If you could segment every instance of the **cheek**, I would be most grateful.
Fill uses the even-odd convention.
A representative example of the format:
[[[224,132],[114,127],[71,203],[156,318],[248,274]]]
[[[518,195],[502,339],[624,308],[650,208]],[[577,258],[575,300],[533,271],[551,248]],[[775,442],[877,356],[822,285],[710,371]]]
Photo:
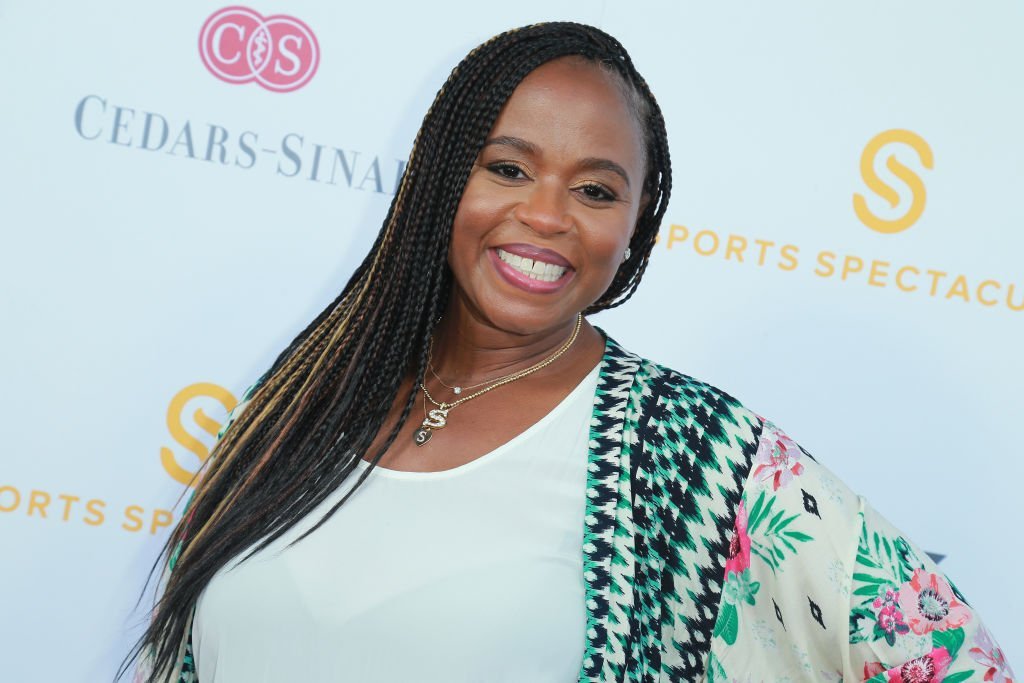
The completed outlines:
[[[629,219],[630,215],[608,216],[600,220],[592,221],[585,231],[581,232],[581,242],[586,250],[590,261],[599,271],[610,271],[607,275],[609,281],[621,263],[623,254],[628,245],[632,229],[632,224]]]
[[[476,182],[471,178],[460,200],[453,223],[452,236],[452,256],[456,257],[467,250],[475,251],[479,246],[479,240],[490,230],[500,223],[507,210],[502,204],[501,198],[496,196],[481,182]]]
[[[631,211],[625,213],[629,215],[603,218],[599,221],[592,222],[587,226],[587,230],[580,233],[580,243],[586,254],[587,267],[586,272],[582,273],[584,289],[589,303],[595,301],[607,290],[622,264],[624,252],[629,243],[633,227]]]

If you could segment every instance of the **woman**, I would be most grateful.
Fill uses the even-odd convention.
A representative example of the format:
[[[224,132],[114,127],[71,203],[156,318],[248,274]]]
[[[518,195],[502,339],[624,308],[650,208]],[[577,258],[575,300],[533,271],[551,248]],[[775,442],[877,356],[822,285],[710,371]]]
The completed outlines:
[[[401,185],[376,242],[339,297],[297,337],[231,413],[184,517],[168,540],[169,568],[151,625],[136,649],[147,653],[137,681],[190,681],[671,681],[748,679],[1011,680],[1009,666],[967,602],[930,560],[785,434],[722,391],[627,352],[583,317],[626,302],[643,276],[670,193],[670,165],[663,120],[657,103],[617,40],[590,26],[551,22],[504,33],[474,49],[452,73],[425,117]]]

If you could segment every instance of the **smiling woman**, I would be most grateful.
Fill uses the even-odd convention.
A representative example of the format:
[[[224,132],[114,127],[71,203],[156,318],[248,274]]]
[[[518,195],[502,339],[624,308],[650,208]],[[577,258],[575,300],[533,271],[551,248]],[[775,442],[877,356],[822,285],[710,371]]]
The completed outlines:
[[[472,682],[804,680],[1009,680],[1009,666],[967,602],[931,560],[778,428],[719,389],[629,353],[585,317],[627,301],[644,273],[671,190],[666,129],[657,103],[620,43],[597,28],[550,22],[503,33],[475,49],[453,70],[424,119],[402,181],[377,240],[342,292],[249,388],[223,428],[184,516],[164,548],[169,563],[149,628],[127,661],[142,653],[138,681],[371,681]]]
[[[506,331],[525,334],[564,326],[606,292],[622,261],[642,208],[645,156],[641,122],[622,92],[621,77],[578,57],[563,57],[540,66],[522,81],[500,113],[470,173],[455,216],[448,262],[455,277],[455,308]]]

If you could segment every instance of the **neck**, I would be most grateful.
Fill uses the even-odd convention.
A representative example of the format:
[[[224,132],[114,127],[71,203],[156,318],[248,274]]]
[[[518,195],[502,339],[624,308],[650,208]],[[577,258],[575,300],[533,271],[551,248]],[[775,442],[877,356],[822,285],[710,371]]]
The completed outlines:
[[[468,384],[494,378],[524,369],[553,355],[568,341],[576,325],[576,316],[541,329],[526,331],[505,330],[471,310],[452,301],[434,332],[432,362],[434,370],[446,381]],[[578,339],[564,354],[563,358],[573,353],[576,347],[581,346]],[[585,320],[579,336],[592,329]]]

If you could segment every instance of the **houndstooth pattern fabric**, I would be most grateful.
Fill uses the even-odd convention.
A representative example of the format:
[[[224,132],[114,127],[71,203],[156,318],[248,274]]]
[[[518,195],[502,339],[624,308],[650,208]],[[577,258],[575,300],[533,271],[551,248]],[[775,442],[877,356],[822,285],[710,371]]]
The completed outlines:
[[[588,487],[587,533],[588,643],[580,681],[699,681],[703,675],[721,594],[723,573],[736,508],[757,447],[762,421],[730,396],[706,384],[633,355],[609,338],[596,396],[591,429],[591,466]]]
[[[597,387],[590,431],[584,539],[584,574],[587,615],[587,640],[582,673],[590,680],[600,680],[605,667],[624,660],[622,645],[628,638],[629,625],[628,618],[632,597],[633,529],[629,490],[629,449],[623,439],[623,426],[627,415],[634,378],[640,364],[640,358],[622,352],[612,341],[608,343]],[[608,353],[613,347],[618,352]]]

